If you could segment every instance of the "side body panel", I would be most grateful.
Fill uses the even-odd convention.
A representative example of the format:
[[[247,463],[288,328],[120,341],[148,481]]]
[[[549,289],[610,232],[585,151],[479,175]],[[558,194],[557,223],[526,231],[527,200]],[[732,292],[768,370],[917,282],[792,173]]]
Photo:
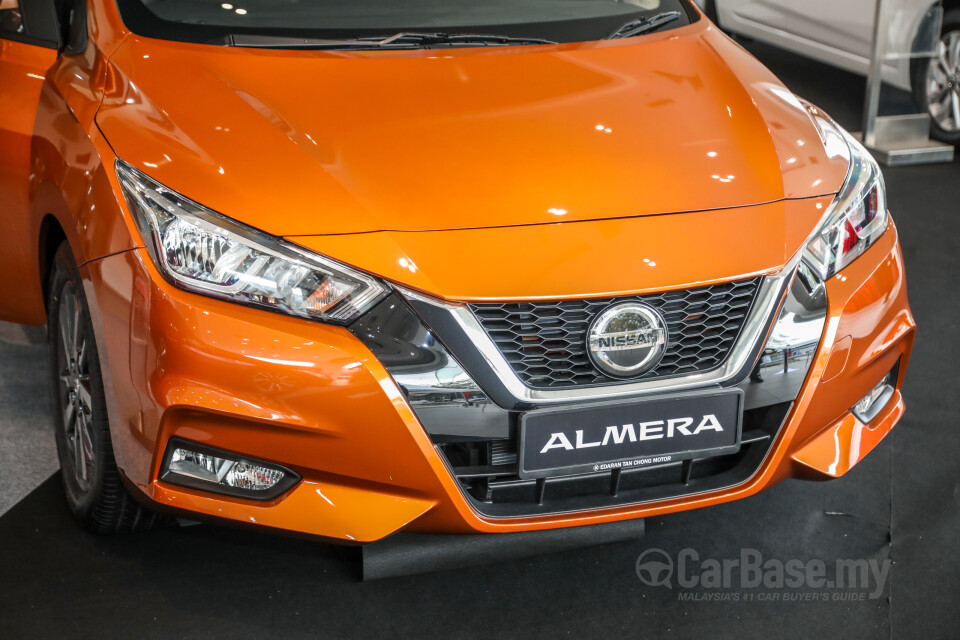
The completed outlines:
[[[54,48],[0,38],[0,161],[0,275],[0,320],[37,323],[37,308],[40,307],[42,318],[42,296],[38,284],[36,261],[37,248],[32,220],[29,214],[31,137],[33,132],[37,107],[47,71],[56,60],[57,52]]]
[[[784,0],[717,0],[720,27],[728,31],[759,40],[813,59],[862,75],[867,73],[872,50],[875,13],[874,2],[832,2],[828,0],[815,0],[800,2]],[[923,16],[933,3],[928,0],[910,0],[897,10],[889,31],[891,46],[897,50],[909,51]],[[910,90],[909,60],[888,61],[884,67],[884,80],[902,89]]]
[[[115,17],[99,3],[88,3],[87,23],[90,35],[85,50],[77,55],[58,55],[56,49],[0,39],[0,109],[5,117],[0,123],[0,203],[2,207],[3,231],[0,242],[0,319],[36,325],[46,321],[42,289],[48,255],[48,238],[61,234],[69,243],[78,264],[135,246],[105,170],[112,171],[113,153],[93,121],[100,104],[107,75],[106,53],[124,36]],[[101,158],[110,160],[105,168]]]
[[[733,31],[760,25],[779,30],[797,38],[809,41],[811,46],[820,45],[863,57],[870,56],[875,10],[875,3],[839,2],[832,0],[806,0],[802,2],[792,2],[788,0],[719,0],[718,11],[722,23]]]

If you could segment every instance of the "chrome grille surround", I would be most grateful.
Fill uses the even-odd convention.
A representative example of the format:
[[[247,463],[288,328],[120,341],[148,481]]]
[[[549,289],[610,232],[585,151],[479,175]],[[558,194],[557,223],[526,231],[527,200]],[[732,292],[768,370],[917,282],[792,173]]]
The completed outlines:
[[[665,354],[653,369],[631,379],[639,380],[665,378],[709,371],[720,366],[727,357],[745,323],[760,287],[761,278],[754,278],[696,288],[617,298],[469,304],[469,308],[520,380],[529,387],[539,389],[576,387],[623,383],[623,379],[607,375],[590,361],[587,344],[588,330],[595,319],[608,308],[627,303],[639,303],[658,312],[666,323],[667,341]]]

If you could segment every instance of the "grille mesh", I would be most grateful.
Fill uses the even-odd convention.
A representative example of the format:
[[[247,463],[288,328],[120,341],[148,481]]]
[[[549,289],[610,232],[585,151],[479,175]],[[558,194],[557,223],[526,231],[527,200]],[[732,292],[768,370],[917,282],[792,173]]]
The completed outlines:
[[[572,300],[537,302],[487,303],[470,304],[470,308],[520,379],[529,386],[536,388],[556,388],[607,384],[614,381],[593,366],[587,353],[586,338],[590,324],[597,315],[612,304],[627,302],[641,302],[659,311],[667,325],[667,349],[661,361],[655,368],[635,379],[654,379],[709,371],[721,365],[738,337],[755,298],[761,279],[753,279],[705,287],[647,295],[594,300]]]

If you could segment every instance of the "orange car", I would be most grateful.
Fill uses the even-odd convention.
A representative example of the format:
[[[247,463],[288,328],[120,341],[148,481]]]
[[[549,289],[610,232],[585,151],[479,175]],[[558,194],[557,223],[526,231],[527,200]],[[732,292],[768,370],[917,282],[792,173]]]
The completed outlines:
[[[896,229],[888,214],[882,172],[859,143],[816,107],[798,98],[686,0],[496,0],[484,3],[230,0],[4,0],[0,12],[0,314],[5,320],[48,327],[63,482],[69,505],[85,527],[102,532],[143,528],[167,511],[366,544],[399,533],[520,533],[626,521],[745,498],[790,477],[827,478],[845,474],[887,435],[905,411],[900,391],[915,336]]]

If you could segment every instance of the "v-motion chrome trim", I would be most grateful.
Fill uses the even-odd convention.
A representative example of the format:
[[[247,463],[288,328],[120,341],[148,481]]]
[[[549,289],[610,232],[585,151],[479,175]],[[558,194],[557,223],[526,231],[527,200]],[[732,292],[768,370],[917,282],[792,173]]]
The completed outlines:
[[[760,342],[764,339],[799,264],[802,254],[798,252],[778,274],[764,278],[748,318],[724,365],[713,371],[671,378],[601,386],[552,390],[530,388],[521,381],[473,314],[466,305],[439,300],[402,287],[396,287],[407,299],[432,306],[446,315],[476,348],[485,363],[517,403],[541,406],[560,403],[614,399],[628,396],[632,397],[721,385],[745,373],[745,369],[752,366],[757,356]]]

